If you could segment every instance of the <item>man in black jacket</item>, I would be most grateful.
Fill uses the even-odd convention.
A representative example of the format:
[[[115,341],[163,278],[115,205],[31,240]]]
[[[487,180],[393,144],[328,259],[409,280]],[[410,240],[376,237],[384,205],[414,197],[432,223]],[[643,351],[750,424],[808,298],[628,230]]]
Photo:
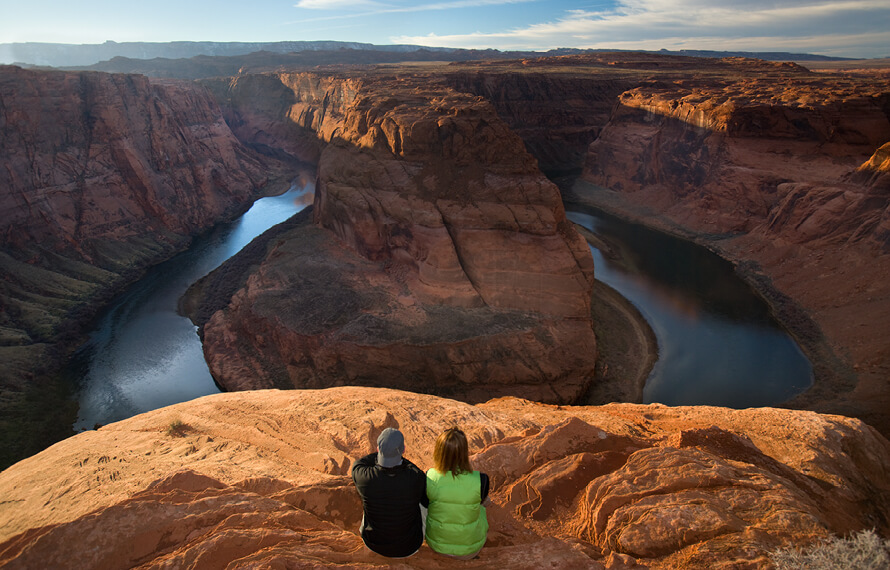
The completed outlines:
[[[366,546],[373,551],[384,556],[398,558],[410,556],[418,551],[424,540],[423,518],[420,506],[429,507],[426,492],[426,476],[416,465],[402,457],[405,447],[403,434],[397,429],[387,428],[379,436],[377,442],[378,450],[355,461],[352,468],[352,476],[362,501],[364,515],[360,530],[361,536]]]

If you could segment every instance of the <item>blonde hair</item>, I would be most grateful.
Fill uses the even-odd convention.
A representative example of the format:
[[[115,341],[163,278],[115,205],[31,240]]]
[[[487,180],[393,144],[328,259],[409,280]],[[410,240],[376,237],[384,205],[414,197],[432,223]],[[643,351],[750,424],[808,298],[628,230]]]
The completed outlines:
[[[436,441],[433,456],[434,468],[444,474],[450,471],[453,476],[473,472],[469,462],[468,443],[465,433],[458,428],[453,427],[440,434]]]

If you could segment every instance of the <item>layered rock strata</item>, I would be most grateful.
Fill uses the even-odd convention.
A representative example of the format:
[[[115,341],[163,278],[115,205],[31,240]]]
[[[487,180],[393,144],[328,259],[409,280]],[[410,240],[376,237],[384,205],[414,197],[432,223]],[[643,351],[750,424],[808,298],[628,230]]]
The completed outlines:
[[[554,407],[508,397],[474,406],[447,399],[383,389],[348,387],[322,390],[245,392],[214,395],[145,414],[70,438],[0,473],[0,564],[7,568],[64,567],[103,568],[333,566],[387,567],[392,561],[365,550],[357,532],[362,508],[348,472],[352,461],[373,449],[378,434],[388,426],[405,432],[409,458],[425,470],[430,467],[435,438],[445,429],[457,424],[468,434],[472,465],[492,476],[489,539],[477,559],[462,563],[471,568],[539,568],[543,566],[582,568],[718,568],[769,567],[769,552],[781,546],[807,547],[822,538],[872,528],[884,535],[890,531],[890,443],[862,421],[801,411],[617,404],[600,407]],[[454,564],[423,546],[417,555],[398,562],[406,568],[447,568]]]
[[[775,300],[774,307],[818,364],[815,388],[789,405],[858,416],[890,434],[886,378],[890,371],[890,353],[885,339],[890,335],[890,287],[884,277],[890,270],[887,229],[890,206],[887,177],[886,144],[890,137],[890,87],[880,79],[812,74],[795,66],[732,60],[739,72],[718,77],[691,78],[639,87],[622,94],[609,123],[589,149],[584,178],[605,189],[579,189],[580,199],[702,242],[738,263],[747,277]],[[803,307],[798,318],[786,310],[789,302]]]
[[[229,120],[241,138],[319,161],[313,219],[317,227],[304,227],[270,245],[256,272],[246,279],[244,287],[202,325],[205,354],[215,379],[228,389],[365,384],[435,392],[475,400],[509,392],[553,402],[573,402],[587,389],[595,362],[595,341],[589,313],[594,267],[586,244],[566,219],[557,188],[543,176],[521,142],[483,100],[417,79],[322,77],[312,74],[276,74],[235,78],[227,85],[209,84],[228,107]]]
[[[765,65],[751,76],[677,80],[669,85],[637,87],[622,94],[606,130],[589,148],[585,178],[621,193],[647,195],[653,207],[665,207],[670,218],[712,233],[748,232],[765,225],[770,232],[796,242],[859,240],[870,236],[887,206],[876,188],[850,180],[848,176],[890,138],[890,93],[885,86],[868,82],[832,80],[796,69]],[[738,74],[746,73],[749,62],[740,61]]]
[[[24,70],[13,66],[0,67],[0,329],[0,389],[17,403],[44,375],[52,373],[87,319],[115,292],[146,268],[184,247],[195,234],[243,209],[269,179],[270,165],[236,139],[223,119],[219,106],[207,90],[189,83],[151,82],[142,76]],[[49,400],[52,389],[42,384],[35,401]]]
[[[590,143],[595,140],[609,119],[617,97],[637,85],[638,79],[629,73],[615,74],[578,73],[577,67],[581,62],[596,63],[590,59],[566,58],[545,58],[547,59],[503,62],[478,62],[473,64],[453,65],[442,72],[444,82],[456,90],[481,96],[492,104],[500,117],[521,137],[530,153],[538,160],[541,170],[551,176],[580,172]],[[565,68],[559,69],[562,62],[566,64]]]

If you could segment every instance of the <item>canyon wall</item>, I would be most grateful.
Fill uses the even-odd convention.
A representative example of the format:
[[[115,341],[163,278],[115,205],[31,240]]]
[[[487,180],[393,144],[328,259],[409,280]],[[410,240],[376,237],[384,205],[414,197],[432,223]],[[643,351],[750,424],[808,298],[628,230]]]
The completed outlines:
[[[770,552],[782,546],[811,549],[818,540],[874,528],[880,535],[890,533],[890,443],[862,421],[801,411],[619,404],[596,407],[555,407],[509,397],[474,406],[448,399],[384,389],[345,387],[322,390],[270,390],[219,394],[160,409],[72,437],[0,473],[0,564],[5,568],[148,568],[194,566],[203,568],[312,567],[389,567],[393,561],[364,550],[358,531],[363,509],[348,472],[352,461],[374,450],[377,436],[386,427],[397,427],[406,435],[407,457],[423,469],[429,469],[435,440],[442,431],[457,424],[468,434],[472,466],[490,475],[492,482],[488,540],[477,559],[460,563],[469,568],[770,568]],[[404,568],[451,568],[455,563],[423,546],[415,556],[397,561]]]
[[[46,373],[53,372],[88,318],[115,292],[151,264],[161,261],[188,244],[192,236],[246,207],[270,179],[271,163],[238,141],[227,126],[215,100],[206,89],[187,83],[152,82],[141,76],[25,70],[7,65],[0,70],[0,284],[0,388],[16,401]]]
[[[523,60],[521,66],[514,62],[481,62],[471,65],[453,65],[442,72],[444,82],[455,90],[483,97],[493,105],[499,116],[516,133],[521,137],[530,153],[536,158],[542,171],[551,176],[579,172],[584,163],[589,144],[594,141],[608,121],[618,95],[637,86],[638,79],[627,73],[610,74],[582,73],[572,72],[572,66],[560,69],[562,60],[577,64],[577,58],[547,58],[538,60]]]
[[[733,58],[713,60],[625,52],[503,62],[460,63],[428,69],[383,69],[343,74],[338,87],[314,74],[292,75],[288,81],[259,75],[235,90],[210,87],[225,104],[227,117],[239,136],[318,161],[321,167],[316,219],[367,260],[387,259],[387,271],[411,283],[412,294],[425,303],[448,290],[448,301],[473,311],[477,292],[456,279],[437,292],[429,285],[456,274],[457,259],[475,289],[469,258],[484,259],[484,248],[462,251],[459,238],[452,257],[445,239],[447,259],[419,263],[418,245],[435,238],[430,232],[405,231],[407,224],[382,219],[393,216],[353,187],[413,184],[434,195],[436,184],[453,172],[472,180],[469,170],[424,168],[368,159],[374,152],[402,156],[400,113],[414,121],[420,116],[405,103],[420,78],[428,89],[467,92],[489,101],[501,120],[522,136],[526,147],[553,175],[584,167],[584,180],[599,187],[577,185],[569,197],[701,242],[736,263],[744,277],[767,297],[779,321],[789,328],[815,366],[815,387],[789,405],[855,415],[890,433],[886,409],[890,393],[881,385],[888,371],[887,324],[890,320],[888,292],[880,277],[890,268],[886,248],[888,210],[885,148],[890,133],[886,81],[867,78],[814,74],[797,65]],[[358,93],[375,93],[385,83],[394,95],[390,99]],[[422,207],[416,213],[434,219],[440,214]],[[411,139],[427,140],[430,134],[411,130]],[[472,151],[481,157],[498,150],[480,147]],[[435,147],[435,154],[450,158],[450,149]],[[348,104],[365,110],[350,115]],[[331,140],[324,153],[318,141]],[[250,107],[259,98],[260,113]],[[303,82],[298,89],[284,83]]]
[[[877,84],[828,80],[799,70],[767,67],[748,78],[685,79],[666,86],[637,87],[622,94],[608,126],[589,149],[585,177],[598,184],[626,194],[648,195],[654,208],[667,208],[669,217],[704,232],[714,233],[751,232],[759,228],[793,242],[854,241],[867,237],[880,239],[873,233],[887,206],[877,188],[851,180],[849,175],[890,138],[890,95]],[[738,74],[746,71],[745,62],[739,62]]]
[[[890,393],[885,382],[890,370],[890,350],[885,340],[890,334],[890,286],[884,277],[890,272],[890,243],[887,239],[890,202],[886,143],[890,138],[890,87],[885,80],[811,73],[797,66],[740,60],[722,62],[729,70],[643,85],[623,93],[599,138],[590,145],[583,178],[597,186],[578,184],[570,199],[593,203],[621,215],[697,240],[737,263],[744,275],[772,300],[776,312],[817,366],[815,387],[788,405],[860,417],[890,434]]]
[[[319,162],[313,218],[317,228],[304,226],[273,244],[243,287],[201,327],[206,357],[216,380],[228,389],[366,384],[434,392],[477,401],[509,392],[553,402],[572,402],[587,390],[596,355],[589,308],[594,269],[587,245],[566,219],[557,188],[542,175],[522,144],[485,101],[412,76],[327,76],[281,73],[206,82],[227,108],[227,116],[239,138]]]
[[[29,341],[52,339],[80,297],[95,294],[123,275],[153,262],[186,244],[194,234],[242,208],[268,179],[261,161],[233,136],[209,92],[188,84],[152,83],[142,76],[28,71],[6,66],[0,75],[2,102],[0,149],[5,164],[0,173],[0,225],[4,264],[4,325]]]

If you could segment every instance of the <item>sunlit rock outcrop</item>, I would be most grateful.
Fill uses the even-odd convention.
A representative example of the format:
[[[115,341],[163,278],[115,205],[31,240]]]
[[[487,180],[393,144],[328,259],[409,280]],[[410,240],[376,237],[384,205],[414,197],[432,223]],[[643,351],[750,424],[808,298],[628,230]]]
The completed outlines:
[[[288,565],[385,567],[393,562],[365,550],[357,533],[362,508],[348,472],[351,461],[372,450],[378,434],[388,426],[405,432],[408,457],[423,469],[429,468],[435,439],[444,429],[458,424],[468,435],[473,466],[488,473],[493,481],[488,542],[476,560],[461,563],[471,568],[538,568],[551,565],[575,568],[730,568],[767,566],[769,551],[784,545],[803,547],[819,539],[874,527],[880,534],[890,531],[890,443],[862,422],[842,417],[775,409],[738,410],[617,404],[600,407],[555,407],[507,397],[478,405],[391,390],[349,387],[323,390],[242,392],[216,395],[162,409],[72,437],[0,473],[0,564],[7,568],[67,567],[96,568],[183,566],[246,568]],[[398,562],[408,568],[450,568],[454,563],[423,546],[417,555]]]

